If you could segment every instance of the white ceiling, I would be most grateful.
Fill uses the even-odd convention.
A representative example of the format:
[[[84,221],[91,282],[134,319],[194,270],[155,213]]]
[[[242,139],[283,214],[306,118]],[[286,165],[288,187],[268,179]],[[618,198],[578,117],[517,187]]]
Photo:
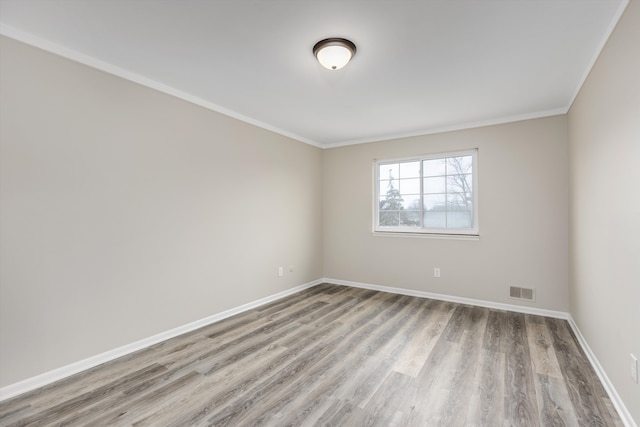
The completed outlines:
[[[246,121],[317,146],[329,147],[565,113],[629,0],[360,0],[0,0],[0,33],[167,92]],[[350,64],[340,71],[324,70],[310,52],[315,42],[328,37],[345,37],[357,44],[358,52]]]

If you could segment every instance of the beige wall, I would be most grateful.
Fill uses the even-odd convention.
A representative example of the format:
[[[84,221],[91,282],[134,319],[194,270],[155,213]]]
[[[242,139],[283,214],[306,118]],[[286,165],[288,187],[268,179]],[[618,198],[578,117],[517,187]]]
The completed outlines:
[[[324,265],[326,277],[511,304],[520,303],[507,297],[507,284],[537,288],[537,301],[523,304],[546,309],[567,311],[568,305],[568,188],[566,130],[566,117],[558,116],[496,126],[330,149],[324,151]],[[480,239],[476,241],[397,237],[377,237],[372,234],[373,184],[373,163],[375,159],[395,158],[466,149],[478,147]],[[433,267],[440,267],[442,275],[439,279],[433,278]]]
[[[598,60],[569,113],[569,127],[571,210],[570,246],[571,250],[570,312],[636,422],[640,422],[640,385],[633,383],[630,376],[630,352],[640,358],[640,49],[640,1],[632,0]]]
[[[30,377],[322,277],[321,150],[207,110],[172,97],[5,38],[0,38],[0,349],[0,387]],[[294,265],[296,270],[278,279],[276,267]]]

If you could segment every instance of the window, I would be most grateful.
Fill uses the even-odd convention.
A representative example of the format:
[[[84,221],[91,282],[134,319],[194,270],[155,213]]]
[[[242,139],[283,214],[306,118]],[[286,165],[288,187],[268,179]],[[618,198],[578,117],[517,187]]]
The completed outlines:
[[[425,156],[409,159],[376,161],[375,224],[374,230],[378,232],[391,232],[478,235],[477,204],[477,150]]]

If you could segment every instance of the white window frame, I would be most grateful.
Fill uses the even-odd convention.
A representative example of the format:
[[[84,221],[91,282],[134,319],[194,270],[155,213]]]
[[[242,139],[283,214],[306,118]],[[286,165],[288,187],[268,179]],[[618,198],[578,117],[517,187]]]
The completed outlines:
[[[373,230],[374,234],[426,235],[443,236],[451,235],[454,236],[479,236],[478,209],[478,149],[473,149],[431,154],[412,157],[390,159],[374,160],[374,213],[373,218],[374,224]],[[428,160],[441,159],[451,157],[468,156],[472,156],[472,227],[468,228],[426,228],[422,226],[424,207],[423,201],[424,193],[424,177],[422,167],[423,161]],[[420,216],[421,226],[417,227],[403,226],[379,226],[380,210],[380,197],[385,194],[380,190],[380,165],[407,162],[417,162],[420,161],[420,205],[422,208]]]

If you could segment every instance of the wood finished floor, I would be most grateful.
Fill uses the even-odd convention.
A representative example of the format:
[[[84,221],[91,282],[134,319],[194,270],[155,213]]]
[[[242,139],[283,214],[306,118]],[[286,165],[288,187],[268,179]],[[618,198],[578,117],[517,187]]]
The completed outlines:
[[[580,348],[566,321],[342,286],[321,285],[167,341],[29,393],[0,403],[0,426],[79,425],[103,426],[137,425],[294,426],[303,425],[366,426],[618,426],[622,424],[598,378]]]

